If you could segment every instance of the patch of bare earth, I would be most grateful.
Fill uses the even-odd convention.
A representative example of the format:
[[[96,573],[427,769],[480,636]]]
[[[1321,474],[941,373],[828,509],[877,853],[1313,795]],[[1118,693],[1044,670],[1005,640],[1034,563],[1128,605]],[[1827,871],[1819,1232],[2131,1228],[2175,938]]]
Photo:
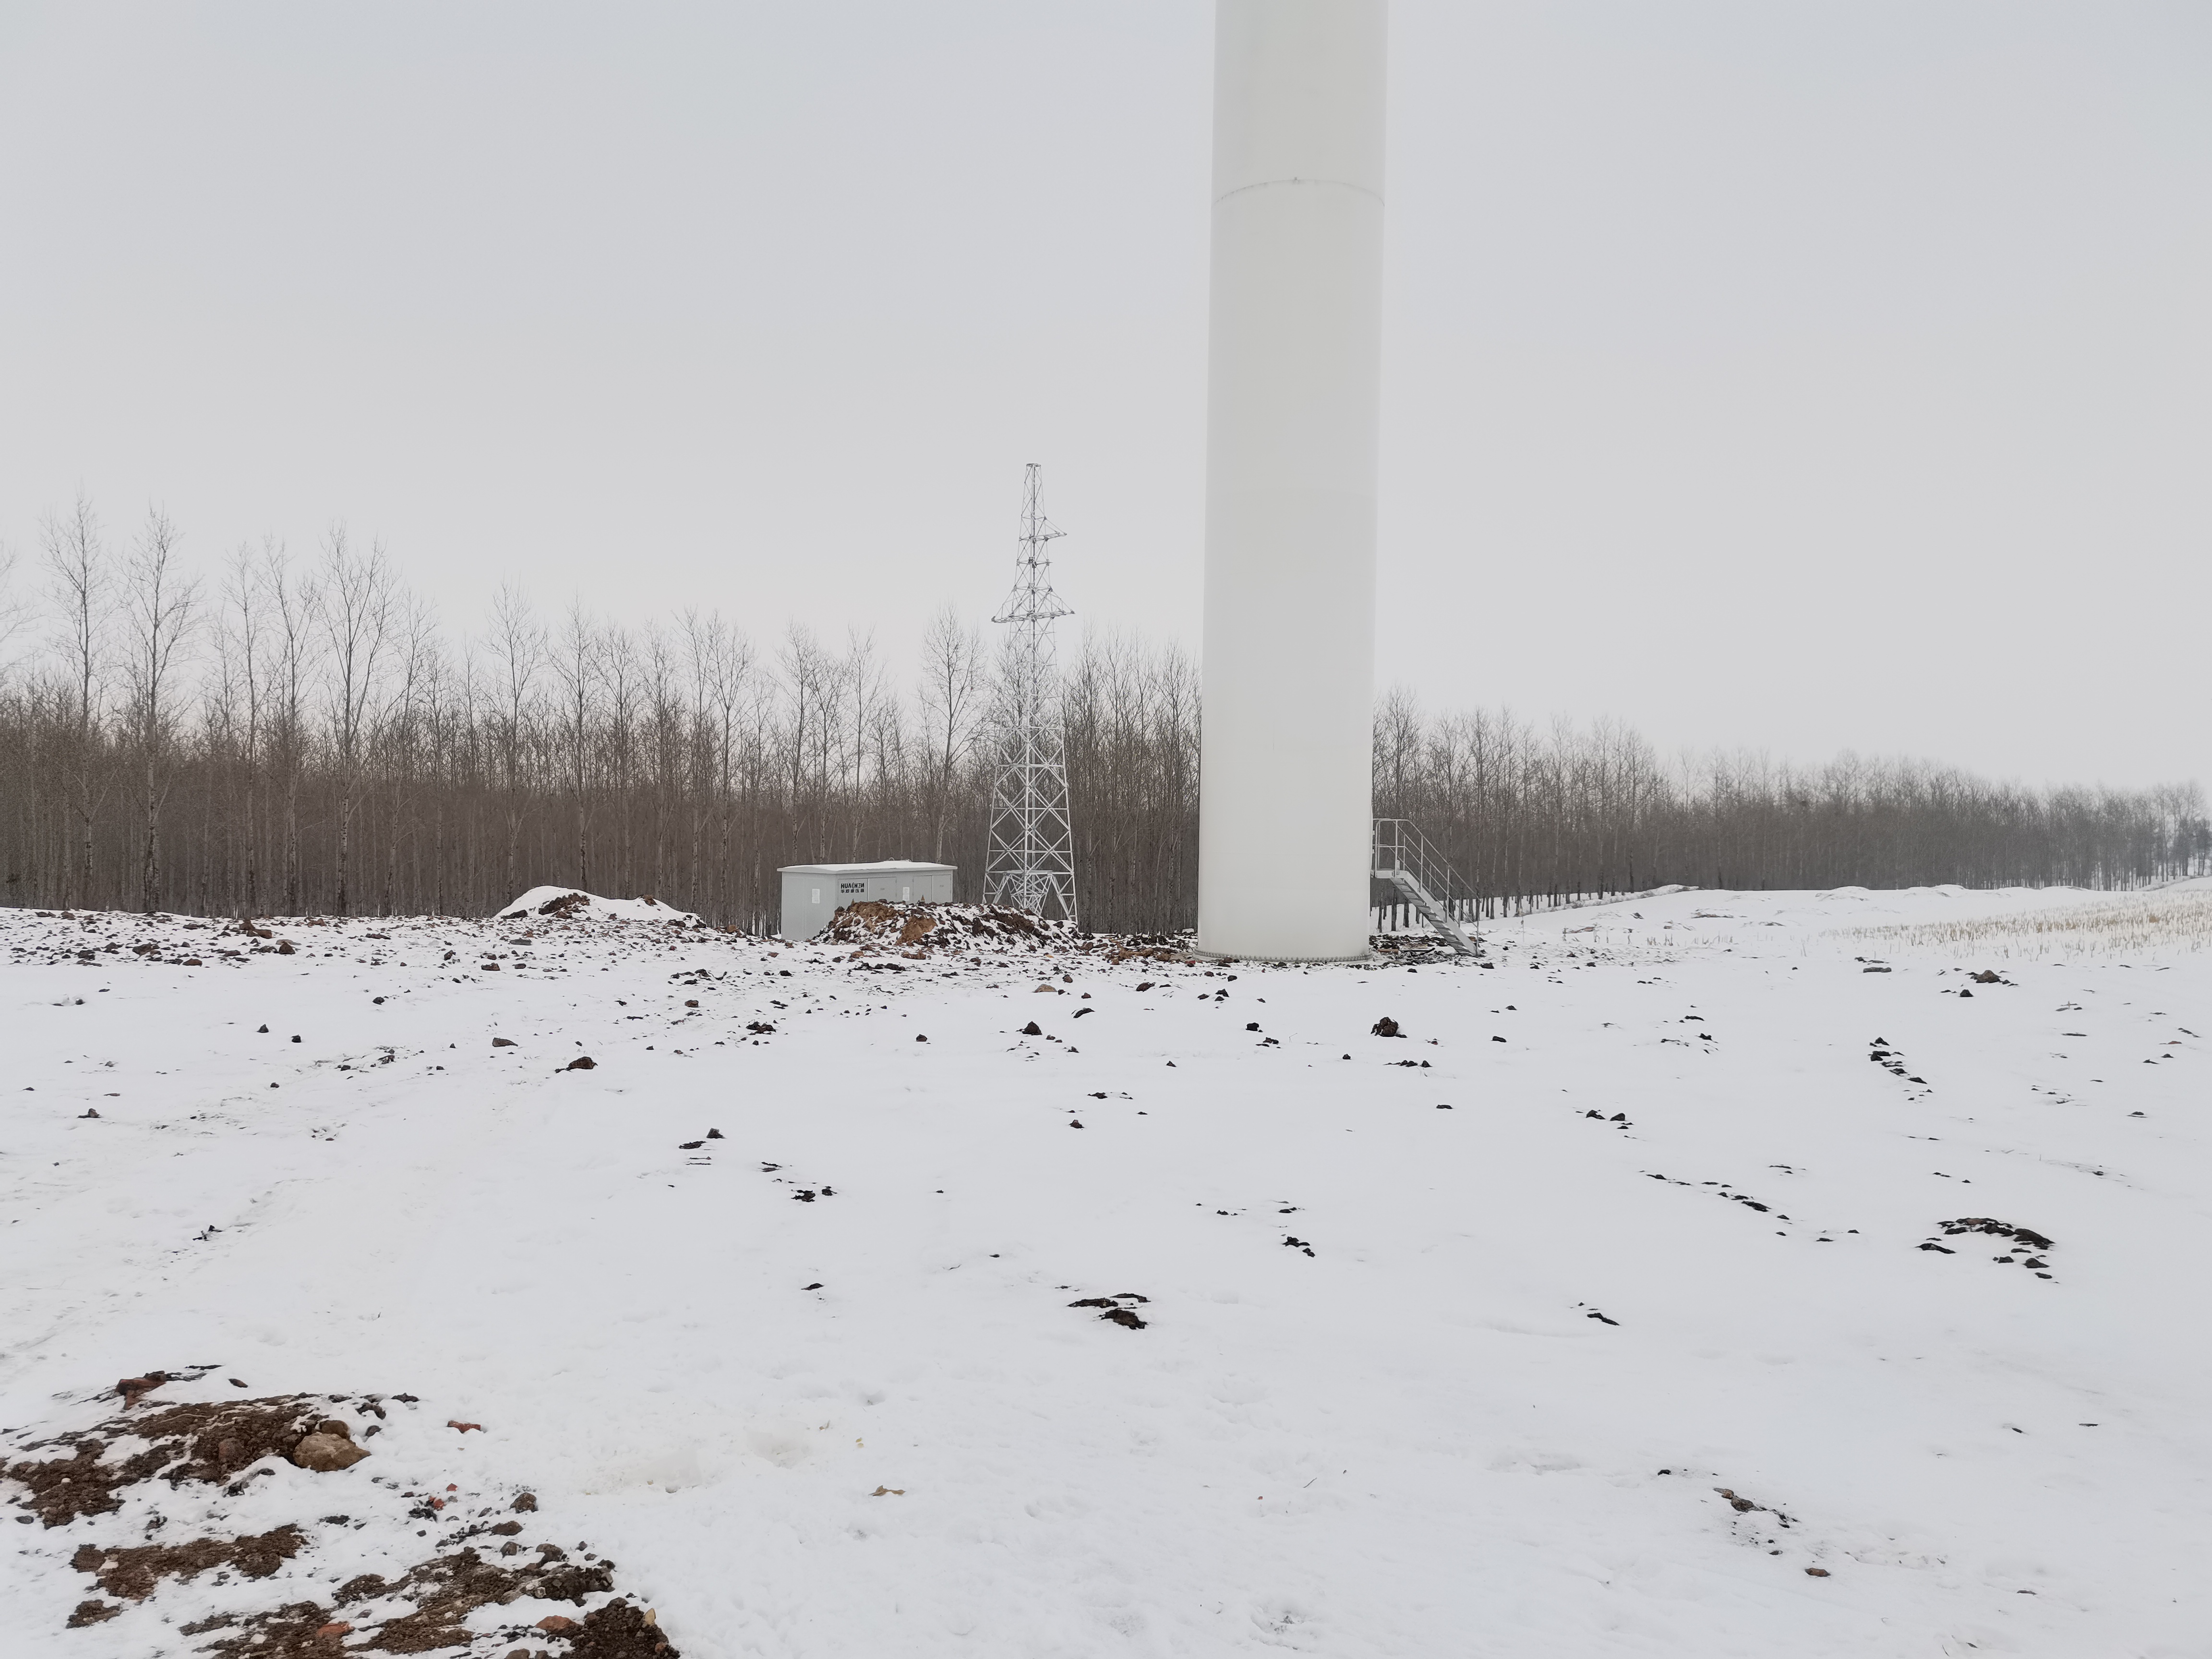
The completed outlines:
[[[264,1608],[212,1613],[177,1628],[215,1659],[331,1659],[341,1652],[416,1654],[456,1649],[577,1659],[681,1659],[652,1612],[620,1599],[585,1608],[615,1589],[612,1562],[573,1562],[558,1545],[518,1540],[538,1499],[524,1492],[508,1506],[507,1518],[483,1520],[432,1544],[428,1553],[395,1577],[363,1572],[342,1584],[331,1604],[301,1599]],[[357,1425],[365,1439],[381,1429],[331,1415],[332,1407],[348,1407],[361,1418],[386,1419],[382,1396],[282,1396],[140,1407],[139,1401],[170,1379],[152,1372],[118,1386],[125,1411],[90,1428],[18,1443],[15,1460],[0,1459],[0,1478],[16,1486],[9,1499],[48,1529],[90,1523],[119,1511],[131,1488],[158,1480],[173,1492],[191,1484],[219,1486],[224,1497],[241,1495],[262,1460],[272,1457],[335,1478],[372,1453],[353,1439]],[[217,1572],[216,1583],[269,1580],[297,1559],[313,1555],[318,1528],[349,1525],[344,1515],[290,1522],[259,1533],[139,1543],[82,1542],[67,1563],[90,1578],[105,1597],[81,1601],[65,1622],[75,1629],[104,1622],[178,1584]],[[578,1613],[488,1632],[469,1628],[472,1614],[526,1600],[569,1603]],[[407,1521],[434,1518],[447,1501],[425,1498]]]
[[[175,1487],[185,1482],[226,1483],[265,1455],[289,1456],[327,1410],[326,1403],[303,1395],[168,1406],[115,1417],[92,1428],[25,1444],[22,1451],[65,1450],[67,1455],[0,1463],[0,1476],[23,1484],[30,1495],[15,1499],[50,1528],[119,1509],[118,1492],[155,1477]],[[130,1440],[152,1443],[112,1462],[106,1454]]]
[[[563,1659],[682,1659],[659,1627],[653,1612],[622,1599],[609,1602],[578,1619],[549,1619],[536,1626],[511,1627],[488,1634],[471,1631],[458,1620],[484,1602],[468,1600],[481,1583],[457,1594],[450,1582],[443,1587],[447,1598],[416,1613],[377,1624],[345,1607],[343,1591],[335,1609],[313,1601],[301,1601],[241,1619],[222,1619],[180,1627],[187,1636],[225,1632],[200,1650],[223,1659],[325,1659],[342,1652],[417,1654],[487,1644],[495,1649],[514,1642],[509,1654],[552,1653],[556,1648]],[[371,1637],[366,1643],[349,1639],[361,1632]]]
[[[179,1543],[106,1549],[88,1543],[79,1547],[70,1564],[77,1571],[93,1574],[100,1589],[111,1595],[133,1601],[146,1599],[164,1577],[191,1578],[216,1567],[229,1567],[246,1578],[265,1578],[299,1553],[306,1540],[297,1525],[286,1525],[259,1534],[241,1535],[229,1540],[203,1538]]]
[[[1003,906],[863,901],[840,908],[817,939],[823,945],[923,952],[939,950],[957,952],[985,944],[1002,948],[1075,948],[1079,942],[1073,928],[1064,922],[1044,921],[1025,912]]]

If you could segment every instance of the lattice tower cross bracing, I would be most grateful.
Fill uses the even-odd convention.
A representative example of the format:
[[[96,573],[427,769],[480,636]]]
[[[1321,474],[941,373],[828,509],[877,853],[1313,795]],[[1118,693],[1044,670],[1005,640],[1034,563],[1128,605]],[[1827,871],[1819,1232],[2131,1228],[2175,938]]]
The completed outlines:
[[[1056,671],[1054,623],[1071,611],[1052,589],[1048,543],[1064,534],[1044,518],[1039,504],[1041,467],[1027,465],[1016,586],[995,622],[1006,627],[1000,685],[999,746],[991,807],[985,888],[986,901],[1073,921],[1077,919],[1073,852],[1062,717]]]

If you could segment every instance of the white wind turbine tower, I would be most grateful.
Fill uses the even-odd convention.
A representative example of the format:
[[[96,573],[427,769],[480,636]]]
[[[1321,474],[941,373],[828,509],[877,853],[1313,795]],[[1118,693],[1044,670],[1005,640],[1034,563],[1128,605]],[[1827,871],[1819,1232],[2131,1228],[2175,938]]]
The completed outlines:
[[[1048,542],[1065,534],[1042,517],[1039,502],[1041,466],[1027,465],[1016,586],[995,622],[1008,626],[1002,660],[998,717],[999,747],[989,821],[989,848],[985,872],[986,901],[1076,921],[1073,839],[1054,634],[1055,619],[1072,613],[1051,587]]]
[[[1278,959],[1358,958],[1368,951],[1377,451],[1381,356],[1386,0],[1217,0],[1198,945],[1210,953]]]

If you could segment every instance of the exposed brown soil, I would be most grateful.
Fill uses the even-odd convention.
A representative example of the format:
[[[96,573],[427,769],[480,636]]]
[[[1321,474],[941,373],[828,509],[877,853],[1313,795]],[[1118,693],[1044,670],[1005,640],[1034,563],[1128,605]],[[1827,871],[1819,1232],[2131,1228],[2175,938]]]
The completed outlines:
[[[111,1512],[121,1507],[114,1491],[148,1478],[176,1460],[184,1449],[180,1441],[158,1445],[111,1466],[101,1462],[108,1444],[96,1437],[75,1439],[71,1455],[36,1462],[26,1460],[0,1467],[0,1474],[27,1485],[29,1493],[15,1500],[51,1528],[68,1524],[81,1516]]]
[[[318,1634],[331,1622],[331,1613],[316,1601],[301,1601],[244,1619],[223,1616],[180,1626],[180,1632],[191,1637],[219,1630],[236,1631],[205,1646],[202,1651],[228,1659],[330,1659],[342,1650],[340,1642]]]
[[[260,1534],[248,1534],[228,1540],[203,1538],[176,1544],[105,1549],[89,1544],[81,1547],[70,1561],[73,1568],[94,1574],[102,1590],[128,1601],[144,1600],[164,1577],[191,1578],[214,1567],[229,1566],[248,1579],[267,1577],[300,1551],[306,1540],[297,1526],[287,1525]]]
[[[349,1582],[339,1592],[340,1603],[397,1595],[414,1603],[416,1611],[381,1622],[368,1650],[392,1653],[416,1653],[460,1644],[471,1639],[462,1623],[478,1607],[531,1596],[581,1604],[586,1595],[612,1589],[611,1571],[604,1565],[567,1564],[558,1550],[545,1546],[538,1561],[502,1565],[485,1559],[473,1547],[437,1556],[416,1565],[399,1580],[388,1583],[371,1574]]]
[[[341,1590],[337,1610],[307,1601],[240,1620],[212,1620],[182,1628],[189,1635],[231,1631],[203,1650],[221,1659],[323,1659],[340,1650],[338,1643],[319,1633],[337,1622],[349,1625],[349,1633],[373,1630],[374,1640],[347,1644],[344,1651],[415,1654],[465,1646],[482,1638],[463,1622],[478,1607],[523,1595],[553,1595],[551,1588],[535,1588],[532,1573],[506,1574],[465,1552],[423,1564],[397,1583],[368,1589],[368,1597],[404,1593],[413,1585],[428,1597],[413,1613],[376,1624],[344,1607],[359,1579]],[[626,1600],[617,1600],[566,1626],[508,1630],[495,1638],[531,1644],[566,1643],[565,1659],[680,1659],[680,1654],[645,1611]],[[603,1568],[571,1568],[564,1571],[584,1577],[568,1581],[589,1589],[605,1589],[609,1576]]]
[[[303,1395],[257,1400],[172,1405],[109,1419],[91,1429],[26,1447],[28,1451],[67,1447],[69,1455],[0,1464],[0,1474],[27,1486],[29,1495],[15,1500],[49,1527],[66,1525],[82,1516],[112,1512],[119,1507],[117,1491],[158,1475],[174,1486],[186,1481],[225,1482],[267,1454],[286,1456],[328,1412],[329,1402]],[[155,1443],[112,1463],[105,1455],[116,1443],[129,1437]]]
[[[961,951],[981,944],[1031,948],[1076,947],[1080,941],[1066,923],[1044,921],[1026,912],[1003,906],[863,901],[840,908],[817,939],[823,945],[923,952],[933,951]]]
[[[250,1613],[224,1612],[177,1628],[215,1659],[331,1659],[342,1650],[410,1655],[483,1644],[465,1622],[480,1609],[528,1599],[568,1602],[579,1615],[550,1628],[514,1626],[495,1639],[585,1659],[678,1659],[676,1650],[645,1610],[620,1600],[583,1612],[587,1600],[614,1589],[613,1564],[603,1560],[572,1561],[558,1545],[520,1543],[524,1521],[485,1517],[395,1578],[359,1574],[338,1589],[332,1605],[304,1600]],[[358,1425],[331,1415],[332,1407],[349,1407],[348,1416],[384,1418],[381,1396],[287,1396],[143,1407],[85,1429],[21,1445],[21,1452],[47,1454],[0,1464],[0,1475],[23,1484],[13,1501],[52,1528],[119,1510],[124,1489],[143,1481],[229,1483],[264,1456],[289,1457],[313,1435],[351,1437]],[[191,1538],[176,1542],[78,1546],[68,1565],[91,1577],[106,1596],[80,1601],[66,1622],[74,1629],[104,1622],[160,1594],[168,1581],[191,1581],[216,1569],[248,1581],[267,1579],[315,1548],[315,1528],[305,1521],[259,1534]],[[539,1504],[527,1491],[513,1497],[507,1513],[531,1515]],[[133,1398],[160,1384],[150,1372],[120,1390]],[[433,1516],[442,1505],[432,1496],[409,1517]],[[349,1517],[336,1514],[322,1521],[344,1526]]]
[[[167,1371],[153,1370],[138,1376],[121,1379],[116,1385],[117,1393],[121,1396],[126,1409],[137,1406],[145,1394],[161,1387],[173,1379]]]
[[[626,1601],[617,1601],[599,1608],[586,1619],[580,1630],[574,1633],[569,1659],[680,1659],[680,1655],[654,1624],[648,1622],[647,1613]]]

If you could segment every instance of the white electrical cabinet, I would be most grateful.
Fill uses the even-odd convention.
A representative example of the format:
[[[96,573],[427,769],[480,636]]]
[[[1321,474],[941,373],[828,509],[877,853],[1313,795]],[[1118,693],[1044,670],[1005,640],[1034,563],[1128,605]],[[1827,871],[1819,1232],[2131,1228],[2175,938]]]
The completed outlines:
[[[781,935],[793,943],[812,938],[827,927],[839,908],[861,902],[951,902],[956,867],[949,865],[895,860],[865,863],[802,865],[781,867]]]

